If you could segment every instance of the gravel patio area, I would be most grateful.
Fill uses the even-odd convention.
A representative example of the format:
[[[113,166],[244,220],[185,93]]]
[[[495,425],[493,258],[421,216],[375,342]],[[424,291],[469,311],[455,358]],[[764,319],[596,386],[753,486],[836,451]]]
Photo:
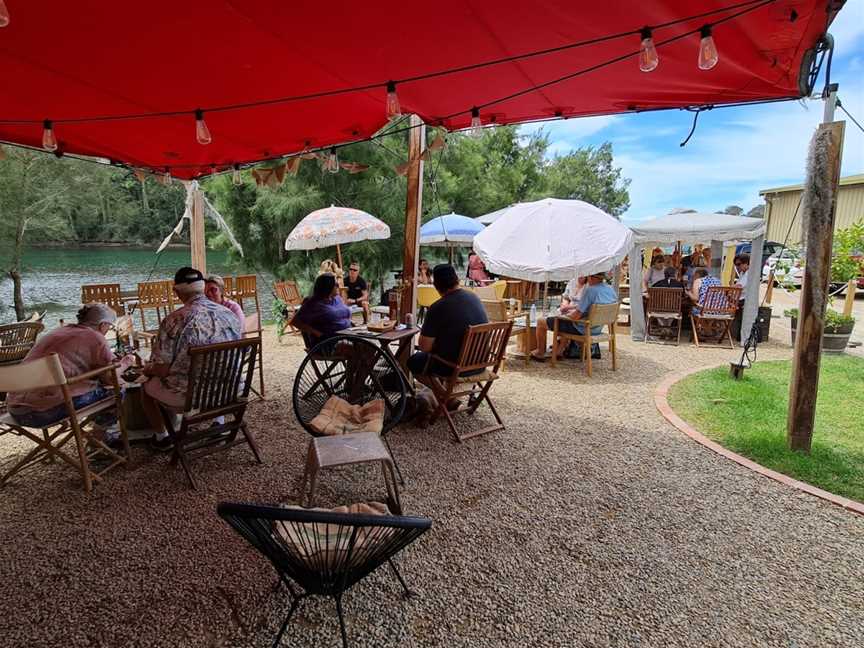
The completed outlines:
[[[512,362],[491,393],[508,429],[456,445],[442,421],[425,430],[409,426],[395,430],[389,438],[407,482],[401,497],[407,513],[432,517],[434,528],[400,555],[403,576],[419,596],[404,602],[393,576],[384,568],[346,594],[343,602],[352,646],[683,646],[861,646],[864,624],[864,519],[754,474],[696,444],[667,424],[653,406],[654,389],[671,371],[733,359],[730,350],[638,344],[620,336],[619,371],[612,373],[604,357],[589,380],[579,363],[565,362],[556,367]],[[253,405],[248,418],[264,454],[264,465],[255,465],[251,452],[243,447],[196,462],[202,491],[190,491],[181,469],[168,467],[166,458],[139,448],[133,469],[116,472],[87,497],[69,470],[53,465],[29,471],[0,490],[0,577],[5,612],[0,619],[0,644],[6,647],[269,646],[287,609],[287,598],[269,591],[276,578],[269,564],[214,514],[219,500],[271,503],[293,499],[309,438],[294,422],[289,393],[303,349],[295,336],[279,347],[269,332],[265,338],[268,400]],[[282,646],[340,646],[333,601],[306,600],[288,628]],[[329,505],[382,497],[379,472],[355,469],[323,474],[318,504]],[[0,462],[27,447],[0,436]],[[760,358],[789,357],[788,346],[761,346]]]

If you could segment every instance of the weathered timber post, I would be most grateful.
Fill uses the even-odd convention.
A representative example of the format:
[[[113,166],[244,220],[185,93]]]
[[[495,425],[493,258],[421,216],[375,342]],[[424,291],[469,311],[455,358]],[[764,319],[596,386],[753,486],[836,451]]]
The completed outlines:
[[[401,321],[406,313],[413,313],[416,321],[416,287],[417,265],[419,258],[419,233],[421,221],[424,161],[421,156],[425,147],[425,125],[419,116],[411,114],[409,123],[411,128],[409,132],[409,163],[407,173],[407,188],[403,259],[403,286],[399,316]]]

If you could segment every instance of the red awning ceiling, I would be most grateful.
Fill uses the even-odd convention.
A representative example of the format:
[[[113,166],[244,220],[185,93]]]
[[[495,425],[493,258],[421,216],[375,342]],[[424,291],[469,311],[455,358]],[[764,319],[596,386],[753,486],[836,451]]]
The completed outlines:
[[[305,146],[320,147],[369,137],[386,124],[383,83],[607,36],[725,9],[654,31],[661,64],[651,73],[640,72],[636,56],[505,101],[499,99],[639,50],[638,33],[559,52],[397,85],[403,112],[417,112],[426,122],[456,129],[469,125],[471,106],[480,106],[483,122],[515,123],[561,115],[579,116],[798,96],[801,59],[827,29],[831,0],[703,0],[644,0],[625,2],[575,2],[571,0],[442,0],[432,5],[421,3],[313,2],[200,0],[131,2],[6,0],[12,22],[0,31],[0,140],[41,147],[42,121],[51,118],[62,152],[104,157],[133,166],[162,171],[168,166],[175,177],[190,178],[234,165],[300,152]],[[662,45],[663,41],[694,30],[710,22],[721,61],[707,72],[697,68],[698,33]],[[381,83],[369,90],[220,111],[215,108],[326,92]],[[194,109],[203,107],[213,142],[205,147],[195,140]],[[156,117],[145,116],[176,110],[185,114]]]

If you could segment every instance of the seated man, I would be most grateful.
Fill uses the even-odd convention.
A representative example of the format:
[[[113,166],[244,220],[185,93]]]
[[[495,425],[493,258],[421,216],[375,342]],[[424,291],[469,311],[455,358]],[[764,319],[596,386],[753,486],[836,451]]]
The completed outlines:
[[[241,305],[230,299],[225,296],[225,286],[224,281],[221,276],[215,275],[209,275],[205,282],[205,294],[210,301],[224,306],[234,313],[241,323],[241,327],[245,327],[245,317]]]
[[[618,298],[611,286],[605,283],[605,273],[598,273],[589,276],[587,285],[584,289],[580,300],[577,305],[562,306],[561,315],[569,319],[558,322],[559,331],[581,335],[584,335],[584,326],[576,321],[588,315],[590,308],[593,304],[612,304],[617,302]],[[553,328],[555,317],[548,317],[537,321],[537,330],[536,334],[537,348],[531,355],[532,359],[539,362],[545,362],[547,331]],[[600,359],[599,346],[592,350],[592,358]],[[592,327],[592,334],[600,334],[602,327]],[[553,353],[557,353],[558,349],[553,349]],[[580,353],[577,357],[582,357]]]
[[[685,283],[676,279],[677,272],[676,267],[665,267],[664,274],[664,279],[656,282],[650,287],[663,288],[676,288],[685,289]]]
[[[433,285],[442,297],[428,308],[421,331],[418,345],[420,350],[412,355],[407,365],[414,375],[431,374],[446,376],[452,374],[453,368],[429,358],[433,354],[453,363],[458,361],[463,339],[469,326],[488,323],[487,314],[480,299],[472,291],[460,289],[458,276],[452,265],[440,264],[433,269]]]
[[[40,359],[55,352],[58,356],[66,377],[70,378],[113,363],[114,357],[105,336],[116,320],[116,312],[105,304],[91,303],[83,306],[77,313],[77,323],[60,327],[42,335],[28,353],[24,362]],[[10,392],[7,396],[7,404],[10,415],[21,425],[38,428],[47,427],[65,418],[67,411],[60,387],[30,391]],[[76,410],[112,396],[113,391],[102,386],[96,377],[69,386],[73,404]],[[106,420],[106,424],[114,423]]]
[[[735,256],[734,263],[737,276],[736,285],[740,286],[745,289],[747,285],[750,262],[750,255],[745,253]]]
[[[317,331],[321,337],[317,340],[310,340],[310,342],[317,342],[334,336],[337,332],[351,327],[351,315],[350,308],[344,303],[339,295],[339,289],[336,278],[333,274],[325,273],[318,276],[314,284],[312,296],[305,298],[293,321],[299,324],[303,324]]]
[[[183,303],[182,307],[168,315],[161,323],[158,334],[153,343],[150,360],[143,368],[143,374],[150,377],[143,387],[142,405],[149,422],[155,433],[152,443],[156,449],[168,449],[171,445],[160,411],[160,407],[179,412],[185,405],[190,366],[189,348],[240,339],[244,330],[236,316],[227,308],[210,300],[204,295],[205,281],[201,272],[188,266],[177,271],[174,280],[174,292]]]
[[[346,305],[358,307],[362,309],[363,319],[364,323],[368,323],[370,311],[368,296],[368,287],[366,282],[359,274],[360,269],[358,261],[352,261],[349,266],[349,271],[348,278],[345,282],[346,294]]]

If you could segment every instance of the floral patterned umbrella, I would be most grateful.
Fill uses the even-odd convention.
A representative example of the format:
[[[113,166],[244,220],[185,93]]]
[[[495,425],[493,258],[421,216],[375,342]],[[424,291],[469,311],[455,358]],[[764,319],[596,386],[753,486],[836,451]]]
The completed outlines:
[[[386,239],[390,237],[390,229],[387,224],[367,213],[357,209],[331,206],[329,208],[319,209],[307,215],[292,231],[287,238],[285,244],[285,250],[309,250],[336,246],[340,269],[342,266],[340,245],[357,241]]]

